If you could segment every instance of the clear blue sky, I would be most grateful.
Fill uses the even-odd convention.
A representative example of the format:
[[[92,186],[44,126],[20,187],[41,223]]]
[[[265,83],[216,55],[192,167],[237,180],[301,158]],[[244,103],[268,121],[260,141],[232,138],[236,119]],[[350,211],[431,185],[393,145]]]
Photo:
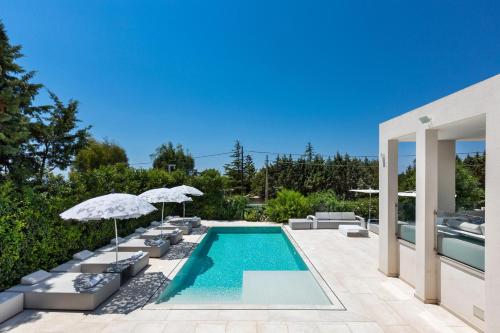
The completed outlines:
[[[23,44],[23,65],[38,72],[36,79],[65,99],[74,98],[81,102],[80,117],[85,125],[92,125],[93,136],[113,140],[126,148],[131,163],[150,161],[149,154],[162,142],[182,143],[194,156],[230,151],[235,139],[240,139],[246,150],[301,153],[309,140],[320,153],[348,152],[355,155],[377,155],[378,123],[496,74],[500,72],[500,1],[494,1],[300,1],[194,1],[188,0],[166,1],[76,1],[0,0],[0,16],[13,43]],[[228,159],[218,157],[197,160],[197,168],[219,167]],[[458,151],[475,150],[479,145],[460,145]],[[255,155],[257,162],[262,163],[263,156]],[[411,153],[412,146],[403,150]]]

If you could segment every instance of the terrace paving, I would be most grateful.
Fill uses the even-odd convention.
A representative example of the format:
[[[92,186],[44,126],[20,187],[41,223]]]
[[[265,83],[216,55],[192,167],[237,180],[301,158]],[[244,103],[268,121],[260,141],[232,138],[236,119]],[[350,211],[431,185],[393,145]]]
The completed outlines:
[[[126,284],[115,294],[95,311],[89,312],[41,311],[26,310],[1,325],[0,332],[68,332],[77,333],[104,332],[191,333],[195,332],[280,333],[310,332],[375,333],[383,332],[400,333],[429,332],[450,333],[476,332],[472,328],[440,306],[420,303],[413,295],[413,289],[398,278],[388,278],[377,270],[378,236],[370,233],[370,238],[347,238],[335,230],[291,230],[286,227],[296,242],[343,304],[347,310],[165,310],[161,309],[149,310],[142,308],[163,283],[175,273],[209,226],[217,225],[248,226],[262,225],[267,223],[203,221],[203,227],[184,237],[184,241],[174,247],[161,259],[150,258],[150,266]]]

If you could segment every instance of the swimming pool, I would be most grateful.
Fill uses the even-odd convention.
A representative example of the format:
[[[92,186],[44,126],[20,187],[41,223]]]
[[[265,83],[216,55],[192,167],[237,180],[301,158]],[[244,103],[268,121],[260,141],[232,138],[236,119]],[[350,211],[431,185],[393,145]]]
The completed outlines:
[[[211,227],[204,238],[178,273],[162,292],[156,303],[179,304],[258,304],[331,305],[330,301],[287,236],[280,227]]]

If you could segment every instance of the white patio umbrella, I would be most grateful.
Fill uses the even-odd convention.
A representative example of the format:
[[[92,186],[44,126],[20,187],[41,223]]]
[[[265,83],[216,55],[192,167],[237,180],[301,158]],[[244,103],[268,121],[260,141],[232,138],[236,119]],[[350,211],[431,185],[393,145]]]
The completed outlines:
[[[375,189],[370,188],[368,189],[354,189],[349,191],[359,193],[369,194],[369,214],[368,221],[372,220],[371,219],[371,208],[372,202],[371,197],[372,199],[372,194],[378,194],[379,192],[379,190],[375,190]]]
[[[60,218],[67,220],[89,221],[93,220],[114,219],[115,237],[116,244],[115,251],[116,266],[118,263],[118,241],[117,224],[116,220],[135,218],[149,214],[157,209],[142,198],[134,195],[121,193],[115,193],[93,198],[83,202],[71,208],[60,214]]]
[[[162,203],[162,213],[161,222],[163,225],[164,219],[164,203],[174,202],[175,203],[179,203],[192,200],[191,198],[177,191],[165,187],[163,188],[159,188],[148,190],[138,196],[144,199],[150,203]],[[160,234],[162,234],[162,229],[160,229]]]
[[[194,187],[189,186],[185,185],[180,185],[182,186],[177,186],[172,188],[172,190],[178,192],[187,196],[187,195],[194,196],[203,196],[204,194],[203,192]],[[183,201],[183,217],[185,217],[185,202],[187,201]],[[191,200],[186,200],[189,201],[193,201]]]

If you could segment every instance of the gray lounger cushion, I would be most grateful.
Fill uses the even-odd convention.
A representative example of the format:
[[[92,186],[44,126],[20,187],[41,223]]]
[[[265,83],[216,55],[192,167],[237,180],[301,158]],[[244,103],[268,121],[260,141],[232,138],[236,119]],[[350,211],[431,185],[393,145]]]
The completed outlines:
[[[182,230],[179,229],[175,230],[166,230],[152,229],[154,230],[150,230],[145,233],[140,235],[141,240],[142,239],[155,239],[161,237],[168,239],[169,239],[171,245],[174,245],[180,242],[183,238],[183,234]]]
[[[21,284],[24,285],[33,285],[42,281],[46,279],[51,276],[51,273],[47,272],[43,270],[39,270],[37,271],[32,273],[21,278]]]
[[[86,250],[85,250],[78,252],[73,255],[73,259],[78,260],[84,260],[94,255],[94,253],[90,251]]]
[[[118,245],[118,250],[121,252],[135,252],[139,251],[148,252],[150,257],[155,258],[160,258],[169,250],[170,246],[170,240],[163,240],[160,245],[154,246],[146,244],[146,239],[136,238],[138,239],[132,239]]]
[[[120,274],[104,274],[104,278],[98,284],[91,288],[85,289],[81,286],[81,282],[86,279],[90,278],[93,274],[77,273],[51,273],[51,276],[45,280],[33,285],[20,285],[10,288],[8,292],[22,292],[24,295],[24,307],[30,309],[72,310],[93,310],[106,299],[119,289],[120,285]]]
[[[51,272],[81,272],[81,261],[79,260],[70,260],[52,269]]]
[[[163,223],[163,224],[156,227],[156,229],[160,230],[173,230],[178,229],[182,230],[183,234],[186,235],[190,234],[192,231],[192,227],[190,223],[186,222],[184,223],[178,223],[174,224],[168,223]]]
[[[115,263],[115,251],[110,251],[108,252],[99,252],[94,256],[82,261],[81,266],[81,271],[85,273],[100,273],[104,272],[107,268],[113,266]],[[132,276],[134,276],[149,264],[149,254],[145,251],[139,258],[135,260],[131,268],[130,272]],[[128,260],[138,252],[118,252],[118,260],[123,262]]]

